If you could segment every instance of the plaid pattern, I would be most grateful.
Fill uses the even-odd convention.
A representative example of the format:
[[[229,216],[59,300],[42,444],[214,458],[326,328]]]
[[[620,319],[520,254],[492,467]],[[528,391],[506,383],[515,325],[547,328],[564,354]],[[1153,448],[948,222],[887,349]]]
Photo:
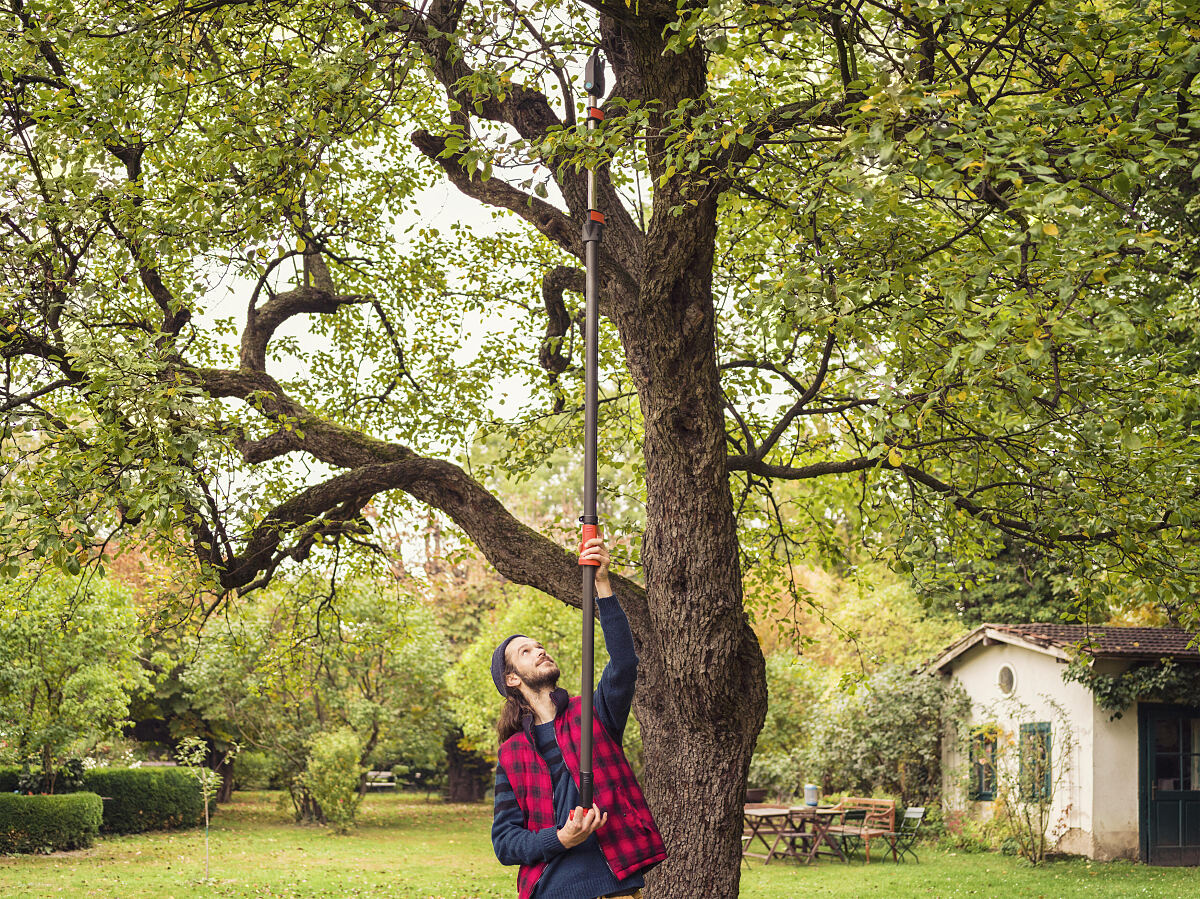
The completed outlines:
[[[619,744],[614,741],[597,719],[593,717],[594,802],[609,815],[607,823],[596,834],[600,848],[615,877],[621,880],[666,859],[665,847],[643,794]],[[500,747],[499,758],[525,817],[527,830],[538,831],[556,824],[553,805],[553,789],[549,770],[544,760],[524,733],[517,733]],[[556,737],[568,770],[578,780],[581,725],[581,700],[575,696],[555,721]],[[542,863],[520,866],[518,873],[518,894],[521,899],[529,899],[546,865]]]

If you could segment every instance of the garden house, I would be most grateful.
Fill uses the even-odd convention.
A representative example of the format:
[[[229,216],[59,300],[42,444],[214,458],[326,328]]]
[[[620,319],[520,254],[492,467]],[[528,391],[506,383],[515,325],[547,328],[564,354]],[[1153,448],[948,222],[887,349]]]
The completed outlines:
[[[1035,816],[1057,850],[1103,860],[1124,857],[1161,865],[1200,865],[1200,652],[1190,645],[1193,635],[1181,629],[1044,624],[1000,625],[984,624],[944,650],[925,670],[959,682],[972,700],[972,718],[961,740],[945,741],[944,790],[947,807],[986,821],[1004,801]]]

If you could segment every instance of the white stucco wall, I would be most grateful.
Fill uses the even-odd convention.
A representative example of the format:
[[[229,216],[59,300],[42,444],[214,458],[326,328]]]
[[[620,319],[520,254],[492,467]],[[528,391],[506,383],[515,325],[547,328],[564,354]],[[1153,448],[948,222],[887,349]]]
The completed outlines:
[[[1093,780],[1093,850],[1090,857],[1102,860],[1117,858],[1137,859],[1139,855],[1139,817],[1138,768],[1139,749],[1138,712],[1136,704],[1125,710],[1121,718],[1110,721],[1110,713],[1094,705]],[[1125,667],[1100,662],[1097,669],[1105,673]]]
[[[1058,772],[1064,721],[1069,727],[1071,745],[1067,765],[1055,784],[1048,833],[1056,839],[1058,850],[1095,858],[1136,857],[1138,849],[1137,751],[1137,710],[1131,709],[1119,720],[1109,721],[1109,714],[1097,708],[1090,692],[1080,684],[1062,682],[1065,663],[1045,653],[1001,642],[986,646],[980,643],[951,662],[951,675],[961,683],[972,702],[972,724],[994,723],[1017,740],[1021,723],[1050,722],[1055,757],[1052,767]],[[991,802],[968,802],[963,783],[967,760],[952,750],[947,751],[945,793],[950,807],[964,809],[985,819],[992,814]],[[1015,707],[999,689],[999,671],[1006,663],[1016,673],[1011,698],[1026,708]]]

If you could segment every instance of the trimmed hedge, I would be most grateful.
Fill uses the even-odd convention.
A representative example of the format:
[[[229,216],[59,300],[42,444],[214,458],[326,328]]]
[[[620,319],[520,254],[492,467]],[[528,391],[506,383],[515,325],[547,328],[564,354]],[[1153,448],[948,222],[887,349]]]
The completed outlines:
[[[0,853],[18,853],[47,852],[91,847],[100,829],[103,811],[101,797],[89,791],[62,795],[34,795],[0,794]]]
[[[195,826],[203,821],[203,803],[196,777],[185,769],[169,768],[98,769],[86,772],[83,788],[104,797],[102,832],[123,834]]]

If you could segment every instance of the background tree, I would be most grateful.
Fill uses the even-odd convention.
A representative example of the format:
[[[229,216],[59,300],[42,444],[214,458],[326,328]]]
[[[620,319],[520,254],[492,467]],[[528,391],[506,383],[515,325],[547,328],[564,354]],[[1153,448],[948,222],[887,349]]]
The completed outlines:
[[[131,695],[146,686],[146,676],[137,657],[139,629],[132,598],[127,591],[101,577],[84,578],[0,583],[0,723],[0,733],[11,757],[41,771],[41,782],[48,792],[54,792],[56,768],[68,758],[81,759],[99,742],[119,735],[126,720]]]
[[[1197,14],[1188,2],[931,3],[555,3],[231,2],[198,6],[44,0],[5,12],[3,190],[4,536],[7,564],[78,566],[122,528],[198,559],[215,589],[209,607],[335,542],[370,540],[364,507],[416,502],[444,511],[506,577],[575,603],[579,576],[571,553],[513,519],[480,480],[454,462],[488,412],[490,379],[547,371],[529,405],[490,430],[512,440],[514,465],[574,440],[579,383],[572,325],[585,198],[582,162],[599,165],[598,204],[608,216],[601,280],[605,382],[638,402],[605,419],[605,446],[639,445],[646,521],[638,546],[641,584],[620,581],[649,686],[635,700],[647,747],[645,781],[671,853],[650,886],[661,897],[737,895],[742,787],[766,701],[763,658],[744,614],[739,536],[753,561],[793,556],[798,533],[840,527],[806,489],[775,496],[777,482],[833,478],[910,563],[927,550],[976,554],[987,529],[1071,555],[1085,588],[1101,592],[1136,582],[1147,597],[1194,621],[1197,445],[1184,425],[1196,390],[1185,338],[1197,306],[1179,244],[1195,236],[1156,211],[1175,207],[1179,172],[1195,171]],[[436,175],[526,230],[482,235],[418,223],[414,191]],[[598,37],[614,69],[604,128],[595,142],[583,136],[569,78]],[[464,313],[504,314],[506,328],[463,348]],[[218,287],[240,276],[250,297],[232,321]],[[407,214],[411,239],[398,245],[390,222]]]
[[[255,597],[242,600],[221,619],[211,619],[193,659],[181,676],[189,691],[189,700],[208,718],[230,722],[241,745],[269,752],[276,762],[275,772],[290,792],[299,821],[324,821],[327,816],[304,775],[315,739],[341,730],[350,733],[358,750],[356,771],[399,761],[431,770],[443,764],[443,738],[453,728],[442,695],[447,650],[429,615],[418,603],[398,596],[393,588],[350,580],[338,585],[336,603],[328,585],[307,577],[291,584],[284,581]]]
[[[937,565],[942,569],[935,584],[924,585],[922,600],[931,613],[953,617],[965,627],[973,628],[985,622],[1006,623],[1050,622],[1079,618],[1095,622],[1105,622],[1110,615],[1107,605],[1094,601],[1081,605],[1070,567],[1030,545],[1006,541],[998,554],[990,558],[940,559]]]

